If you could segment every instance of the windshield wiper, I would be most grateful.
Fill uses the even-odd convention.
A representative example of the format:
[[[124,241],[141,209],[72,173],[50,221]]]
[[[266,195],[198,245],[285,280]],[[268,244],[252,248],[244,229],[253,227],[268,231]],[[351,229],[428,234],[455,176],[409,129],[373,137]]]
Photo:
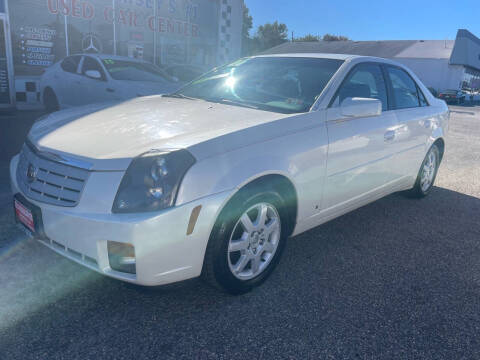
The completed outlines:
[[[225,104],[239,106],[254,109],[259,109],[259,107],[254,105],[252,105],[242,102],[228,99],[220,98],[207,98],[203,100],[219,103]]]
[[[189,97],[183,94],[179,93],[174,93],[170,94],[166,94],[162,95],[163,97],[176,98],[186,99],[193,100],[198,100],[197,98]]]

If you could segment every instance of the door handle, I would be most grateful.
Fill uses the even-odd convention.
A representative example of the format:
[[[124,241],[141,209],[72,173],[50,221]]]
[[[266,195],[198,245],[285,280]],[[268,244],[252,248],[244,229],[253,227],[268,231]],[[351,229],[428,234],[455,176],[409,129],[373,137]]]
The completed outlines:
[[[390,130],[386,132],[385,131],[384,137],[384,141],[389,142],[387,141],[392,141],[395,137],[395,132],[394,130]]]
[[[115,92],[115,89],[110,88],[106,88],[107,93],[108,92],[112,92],[111,93]]]
[[[431,126],[431,120],[425,120],[423,124],[425,128],[429,129]]]

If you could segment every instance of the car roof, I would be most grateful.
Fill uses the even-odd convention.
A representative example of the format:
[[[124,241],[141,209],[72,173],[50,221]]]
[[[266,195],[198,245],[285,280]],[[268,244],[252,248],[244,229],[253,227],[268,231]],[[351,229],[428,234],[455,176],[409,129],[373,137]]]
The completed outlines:
[[[286,53],[284,54],[270,54],[254,56],[255,57],[292,57],[313,58],[332,59],[341,60],[346,60],[356,58],[370,58],[370,57],[354,55],[344,54],[317,53]]]
[[[146,63],[146,61],[140,59],[130,58],[132,57],[121,56],[108,54],[90,53],[81,53],[77,54],[73,54],[70,56],[79,56],[77,55],[84,56],[89,56],[98,58],[102,60],[107,59],[115,60],[120,61],[128,61],[133,62]]]
[[[316,53],[287,53],[283,54],[269,54],[253,56],[252,58],[259,57],[282,57],[311,58],[326,59],[341,60],[347,62],[359,63],[364,62],[377,62],[391,65],[406,69],[408,68],[404,65],[391,59],[378,57],[361,55],[345,54]]]

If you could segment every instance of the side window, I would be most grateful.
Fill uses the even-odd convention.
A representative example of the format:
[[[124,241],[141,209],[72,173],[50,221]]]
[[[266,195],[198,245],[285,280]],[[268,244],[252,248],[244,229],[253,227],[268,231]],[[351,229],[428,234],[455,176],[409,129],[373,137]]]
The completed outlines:
[[[101,66],[98,62],[98,61],[86,55],[82,66],[82,74],[85,75],[86,71],[93,70],[100,72],[102,76],[102,80],[105,80],[105,77],[104,72]]]
[[[399,68],[387,66],[387,71],[391,81],[393,93],[395,108],[400,109],[418,107],[420,106],[420,102],[417,89],[417,86],[413,79],[403,70]]]
[[[79,56],[73,56],[65,58],[61,64],[61,67],[64,71],[72,73],[76,73],[77,71],[79,62],[81,57]]]
[[[423,107],[427,106],[429,105],[423,93],[420,89],[421,88],[417,87],[418,94],[419,96],[420,106]]]
[[[372,98],[380,100],[382,104],[382,110],[385,111],[388,109],[387,92],[382,72],[380,66],[375,64],[361,64],[356,66],[352,73],[350,73],[342,85],[338,92],[338,94],[333,103],[333,106],[339,106],[344,99],[351,97]]]

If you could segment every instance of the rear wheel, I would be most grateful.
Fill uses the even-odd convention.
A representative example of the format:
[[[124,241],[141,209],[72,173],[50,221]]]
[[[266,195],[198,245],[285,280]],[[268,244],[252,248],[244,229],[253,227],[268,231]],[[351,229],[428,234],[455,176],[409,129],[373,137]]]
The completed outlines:
[[[57,97],[53,90],[49,88],[47,88],[44,93],[44,104],[45,108],[48,113],[54,112],[59,110],[59,105]]]
[[[422,198],[429,194],[433,186],[438,170],[440,163],[440,151],[437,145],[434,143],[426,155],[426,156],[419,171],[414,187],[406,193],[408,195],[412,197]]]
[[[210,238],[205,257],[204,266],[202,275],[205,280],[216,287],[232,294],[239,294],[247,292],[265,281],[277,265],[285,245],[288,231],[288,216],[283,199],[276,192],[266,192],[251,195],[243,194],[229,204],[219,217]]]

